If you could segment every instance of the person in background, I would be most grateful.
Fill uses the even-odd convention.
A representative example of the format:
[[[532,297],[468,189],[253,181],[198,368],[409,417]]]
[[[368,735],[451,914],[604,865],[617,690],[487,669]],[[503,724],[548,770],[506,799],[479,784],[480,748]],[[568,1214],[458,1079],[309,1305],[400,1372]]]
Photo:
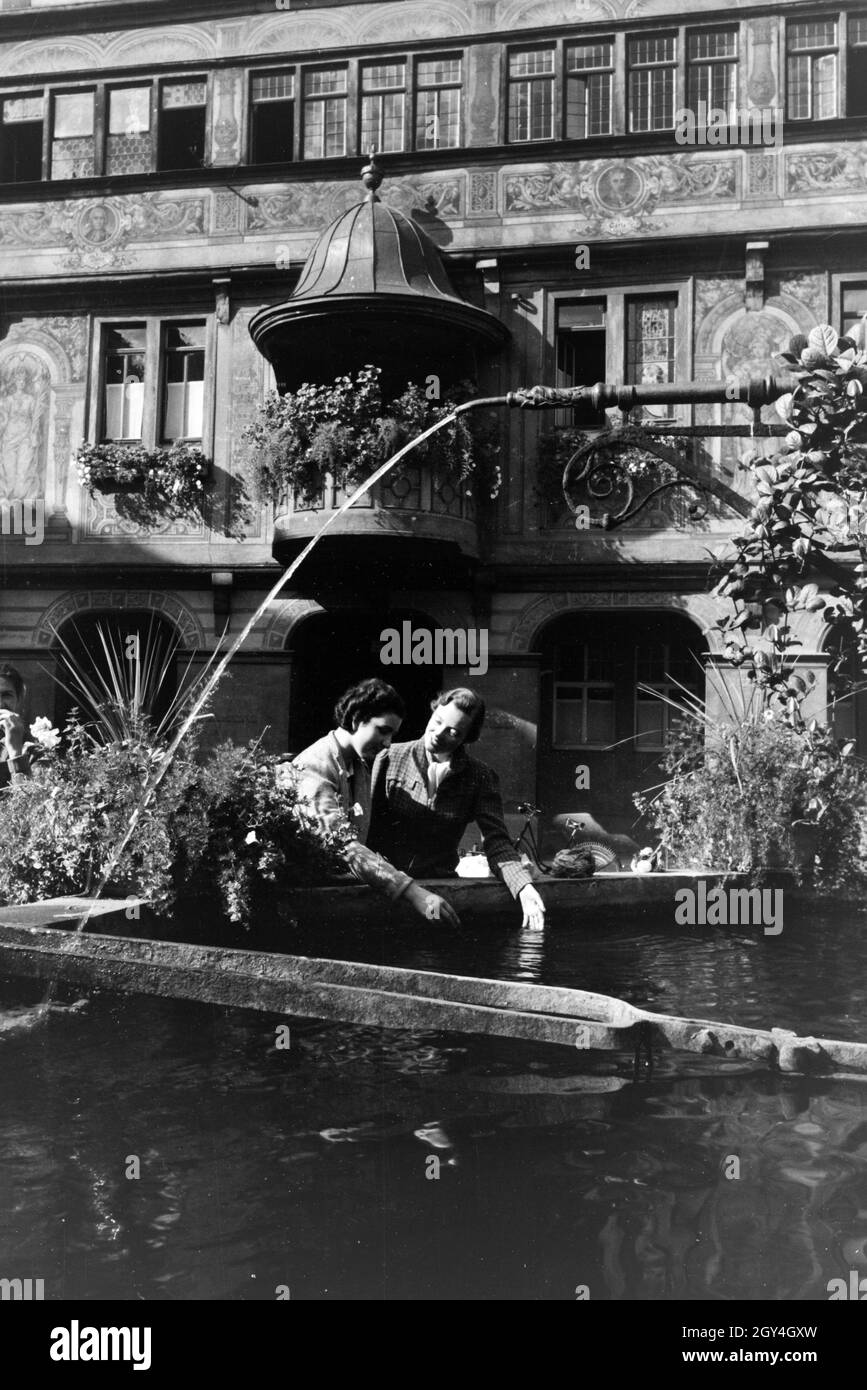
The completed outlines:
[[[353,686],[342,695],[334,710],[337,727],[297,755],[292,764],[299,772],[298,796],[309,804],[322,828],[329,830],[347,822],[355,838],[343,853],[352,875],[394,900],[401,898],[429,920],[443,920],[454,926],[461,925],[455,911],[445,899],[426,890],[366,845],[371,815],[371,778],[369,765],[380,752],[388,748],[405,715],[405,704],[396,690],[380,679],[372,678]]]
[[[421,877],[454,876],[459,858],[459,844],[468,824],[475,822],[483,835],[483,849],[492,871],[501,878],[523,909],[523,926],[540,931],[544,927],[545,905],[510,838],[505,823],[498,779],[492,769],[466,752],[466,745],[477,741],[485,715],[485,702],[475,691],[460,687],[441,693],[431,705],[432,714],[422,738],[415,742],[394,744],[379,755],[374,765],[372,783],[372,822],[369,843],[400,869]]]
[[[25,690],[22,675],[13,665],[0,663],[0,766],[0,787],[4,787],[17,778],[30,776],[30,757],[24,746],[28,733],[27,726],[20,712],[23,706]]]

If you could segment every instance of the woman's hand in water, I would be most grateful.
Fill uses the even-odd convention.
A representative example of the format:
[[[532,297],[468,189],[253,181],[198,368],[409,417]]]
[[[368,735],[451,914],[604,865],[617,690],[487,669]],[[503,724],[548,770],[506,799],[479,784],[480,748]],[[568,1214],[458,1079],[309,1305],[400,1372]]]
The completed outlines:
[[[413,883],[406,891],[405,898],[420,915],[433,922],[443,922],[453,927],[461,927],[460,919],[456,911],[448,901],[436,893],[429,892],[421,887],[418,883]]]
[[[21,756],[27,732],[27,728],[22,717],[18,714],[6,708],[0,708],[0,724],[8,758],[16,758]]]
[[[517,894],[523,911],[522,929],[527,929],[540,931],[544,929],[545,921],[545,903],[533,885],[528,884]]]

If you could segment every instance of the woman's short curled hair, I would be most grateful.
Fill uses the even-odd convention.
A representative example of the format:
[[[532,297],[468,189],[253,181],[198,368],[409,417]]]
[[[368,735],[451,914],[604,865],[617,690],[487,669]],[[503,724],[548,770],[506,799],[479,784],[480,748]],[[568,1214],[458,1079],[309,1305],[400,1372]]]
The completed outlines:
[[[20,701],[24,688],[24,680],[17,668],[8,663],[0,664],[0,679],[5,679],[11,684],[15,692],[16,698]]]
[[[472,716],[471,722],[464,743],[473,743],[479,738],[484,722],[486,708],[484,699],[474,691],[465,687],[459,687],[440,693],[430,705],[433,712],[439,707],[454,703],[462,712]]]
[[[406,708],[402,697],[392,686],[377,678],[369,678],[353,686],[342,695],[335,706],[334,713],[337,726],[351,733],[362,724],[375,717],[389,713],[397,715],[402,721],[406,716]]]

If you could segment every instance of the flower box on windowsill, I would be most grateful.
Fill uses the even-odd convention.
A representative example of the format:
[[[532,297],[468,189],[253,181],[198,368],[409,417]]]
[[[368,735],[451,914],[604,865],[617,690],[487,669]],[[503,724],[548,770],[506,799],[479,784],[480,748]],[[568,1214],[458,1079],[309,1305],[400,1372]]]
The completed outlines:
[[[196,444],[178,442],[164,448],[149,450],[138,444],[107,443],[94,445],[82,444],[76,452],[74,460],[80,483],[92,494],[143,495],[146,502],[155,511],[186,515],[200,513],[204,495],[204,485],[212,466]]]

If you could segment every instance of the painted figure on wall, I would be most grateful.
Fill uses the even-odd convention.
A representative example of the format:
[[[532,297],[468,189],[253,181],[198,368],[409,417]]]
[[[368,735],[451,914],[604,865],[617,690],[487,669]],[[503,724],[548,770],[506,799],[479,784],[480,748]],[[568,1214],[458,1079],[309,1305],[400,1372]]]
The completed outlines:
[[[50,380],[47,368],[35,355],[19,352],[0,361],[0,495],[5,498],[36,498],[45,496],[45,453]]]

